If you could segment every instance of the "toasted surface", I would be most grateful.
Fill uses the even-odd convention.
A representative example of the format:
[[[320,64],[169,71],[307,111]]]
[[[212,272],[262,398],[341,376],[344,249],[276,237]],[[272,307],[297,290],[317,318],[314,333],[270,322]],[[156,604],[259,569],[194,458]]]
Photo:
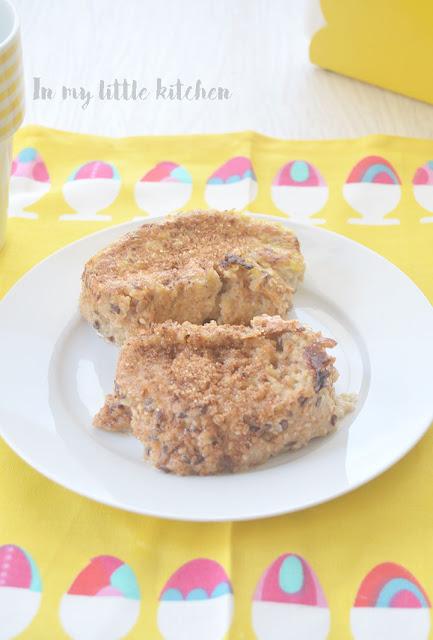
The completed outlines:
[[[196,211],[170,217],[160,224],[146,224],[135,231],[126,235],[90,259],[84,269],[80,302],[81,313],[102,335],[121,345],[128,335],[138,333],[144,326],[169,320],[199,324],[213,320],[221,324],[248,324],[253,317],[265,313],[285,317],[292,304],[293,293],[304,272],[304,263],[296,236],[281,225],[254,220],[245,215],[232,212]]]
[[[106,398],[106,402],[93,421],[94,426],[108,431],[125,432],[129,432],[131,429],[131,412],[130,408],[121,402],[115,395],[109,394]]]
[[[211,474],[244,470],[261,463],[282,451],[300,448],[315,437],[325,435],[335,429],[337,419],[352,407],[339,404],[332,386],[338,375],[326,348],[334,347],[335,342],[301,326],[298,322],[283,320],[278,317],[262,316],[254,319],[249,326],[216,325],[215,321],[202,326],[185,323],[181,325],[170,321],[145,329],[141,335],[129,338],[122,348],[117,371],[114,396],[109,396],[105,406],[94,420],[97,426],[115,429],[116,411],[110,411],[110,405],[123,406],[130,415],[132,432],[144,445],[145,458],[159,468],[179,474]]]

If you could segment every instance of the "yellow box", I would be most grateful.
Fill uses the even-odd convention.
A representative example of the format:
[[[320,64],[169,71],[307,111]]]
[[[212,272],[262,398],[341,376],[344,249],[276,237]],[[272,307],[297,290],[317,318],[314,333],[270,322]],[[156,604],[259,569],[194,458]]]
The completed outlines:
[[[433,57],[433,0],[338,0],[321,0],[321,8],[327,24],[313,36],[310,47],[310,58],[313,63],[330,70],[433,104],[433,77],[431,71],[431,61]]]

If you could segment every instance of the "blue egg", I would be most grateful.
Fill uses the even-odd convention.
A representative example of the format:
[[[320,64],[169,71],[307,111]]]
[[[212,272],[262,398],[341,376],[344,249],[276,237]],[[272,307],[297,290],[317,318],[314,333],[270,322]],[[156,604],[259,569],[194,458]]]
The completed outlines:
[[[221,582],[216,586],[212,592],[211,597],[211,598],[215,598],[218,597],[232,593],[231,587],[229,583],[227,582]]]
[[[167,590],[161,595],[161,601],[181,601],[183,600],[183,596],[181,592],[177,589],[173,588],[171,588]]]
[[[297,593],[301,590],[304,583],[304,572],[301,560],[296,555],[287,556],[282,563],[279,570],[279,585],[282,590],[283,591],[289,594],[293,594]]]
[[[23,163],[29,163],[34,161],[37,157],[37,150],[33,148],[30,147],[28,148],[23,149],[19,152],[18,157],[19,161]]]
[[[191,184],[192,184],[192,180],[191,176],[188,171],[184,168],[180,166],[178,166],[171,171],[170,175],[177,180],[184,183]]]
[[[306,161],[295,160],[290,169],[290,175],[293,180],[300,183],[305,182],[309,177],[309,167]]]
[[[186,600],[190,601],[193,600],[204,600],[208,599],[208,595],[206,591],[204,589],[200,588],[196,588],[191,590],[188,594],[186,598]]]
[[[242,178],[238,175],[235,174],[230,176],[226,179],[226,183],[228,184],[232,183],[236,183],[240,181],[241,179]]]

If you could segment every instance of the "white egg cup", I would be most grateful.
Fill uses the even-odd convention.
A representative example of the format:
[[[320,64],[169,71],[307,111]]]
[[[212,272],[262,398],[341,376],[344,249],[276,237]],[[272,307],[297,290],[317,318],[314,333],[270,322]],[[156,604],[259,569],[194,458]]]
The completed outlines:
[[[37,181],[31,178],[20,176],[11,176],[10,181],[9,217],[32,219],[38,219],[39,215],[34,212],[25,211],[24,209],[36,203],[49,192],[52,185],[48,182]]]
[[[430,626],[430,608],[424,608],[365,607],[353,607],[351,611],[350,618],[351,628],[354,640],[427,640],[429,636]]]
[[[219,597],[204,600],[178,601],[160,601],[157,620],[159,630],[164,640],[222,640],[230,628],[233,612],[233,594],[227,594]]]
[[[330,613],[328,608],[301,604],[263,601],[253,601],[252,608],[252,624],[258,640],[327,640],[330,626]]]
[[[302,186],[280,185],[273,185],[271,189],[272,200],[278,209],[287,215],[300,222],[309,223],[317,225],[324,224],[326,221],[320,218],[311,218],[325,206],[329,196],[329,190],[327,186]]]
[[[41,593],[26,588],[10,587],[1,586],[0,591],[0,640],[7,640],[14,638],[27,628],[40,608],[41,597]]]
[[[147,213],[151,216],[164,215],[172,212],[184,206],[190,199],[192,192],[192,183],[172,182],[159,182],[137,181],[134,193],[136,202],[139,208]],[[144,216],[137,217],[133,219],[140,219]]]
[[[385,218],[384,216],[393,211],[399,203],[401,198],[401,186],[397,184],[363,183],[346,183],[343,187],[343,194],[346,201],[354,210],[362,215],[362,218],[350,218],[347,223],[351,224],[375,226],[381,226],[396,225],[400,224],[400,220],[395,218]]]
[[[258,188],[256,180],[250,178],[246,178],[237,182],[217,184],[207,184],[205,190],[205,199],[210,207],[221,210],[227,210],[231,209],[242,210],[252,202],[257,196]]]
[[[80,221],[108,221],[112,219],[111,215],[97,213],[112,204],[119,194],[121,186],[121,181],[116,179],[96,178],[94,179],[84,179],[69,181],[64,184],[62,189],[64,198],[69,206],[77,212],[73,214],[64,214],[59,216],[59,220]]]
[[[70,594],[65,594],[61,601],[59,614],[62,625],[67,634],[74,640],[117,640],[124,637],[130,631],[137,621],[140,609],[140,601],[117,596],[93,596]]]
[[[414,196],[417,202],[421,207],[430,212],[433,212],[433,185],[425,184],[419,185],[413,185]],[[433,216],[427,216],[422,218],[421,218],[420,222],[424,224],[427,223],[433,223]]]

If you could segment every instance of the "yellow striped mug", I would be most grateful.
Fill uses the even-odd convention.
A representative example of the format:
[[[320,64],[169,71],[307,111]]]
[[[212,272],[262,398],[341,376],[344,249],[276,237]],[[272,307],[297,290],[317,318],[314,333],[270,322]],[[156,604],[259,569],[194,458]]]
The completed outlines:
[[[0,248],[4,244],[8,206],[9,181],[11,162],[12,137],[21,124],[24,116],[24,86],[21,45],[18,17],[15,10],[8,0],[0,0]]]

